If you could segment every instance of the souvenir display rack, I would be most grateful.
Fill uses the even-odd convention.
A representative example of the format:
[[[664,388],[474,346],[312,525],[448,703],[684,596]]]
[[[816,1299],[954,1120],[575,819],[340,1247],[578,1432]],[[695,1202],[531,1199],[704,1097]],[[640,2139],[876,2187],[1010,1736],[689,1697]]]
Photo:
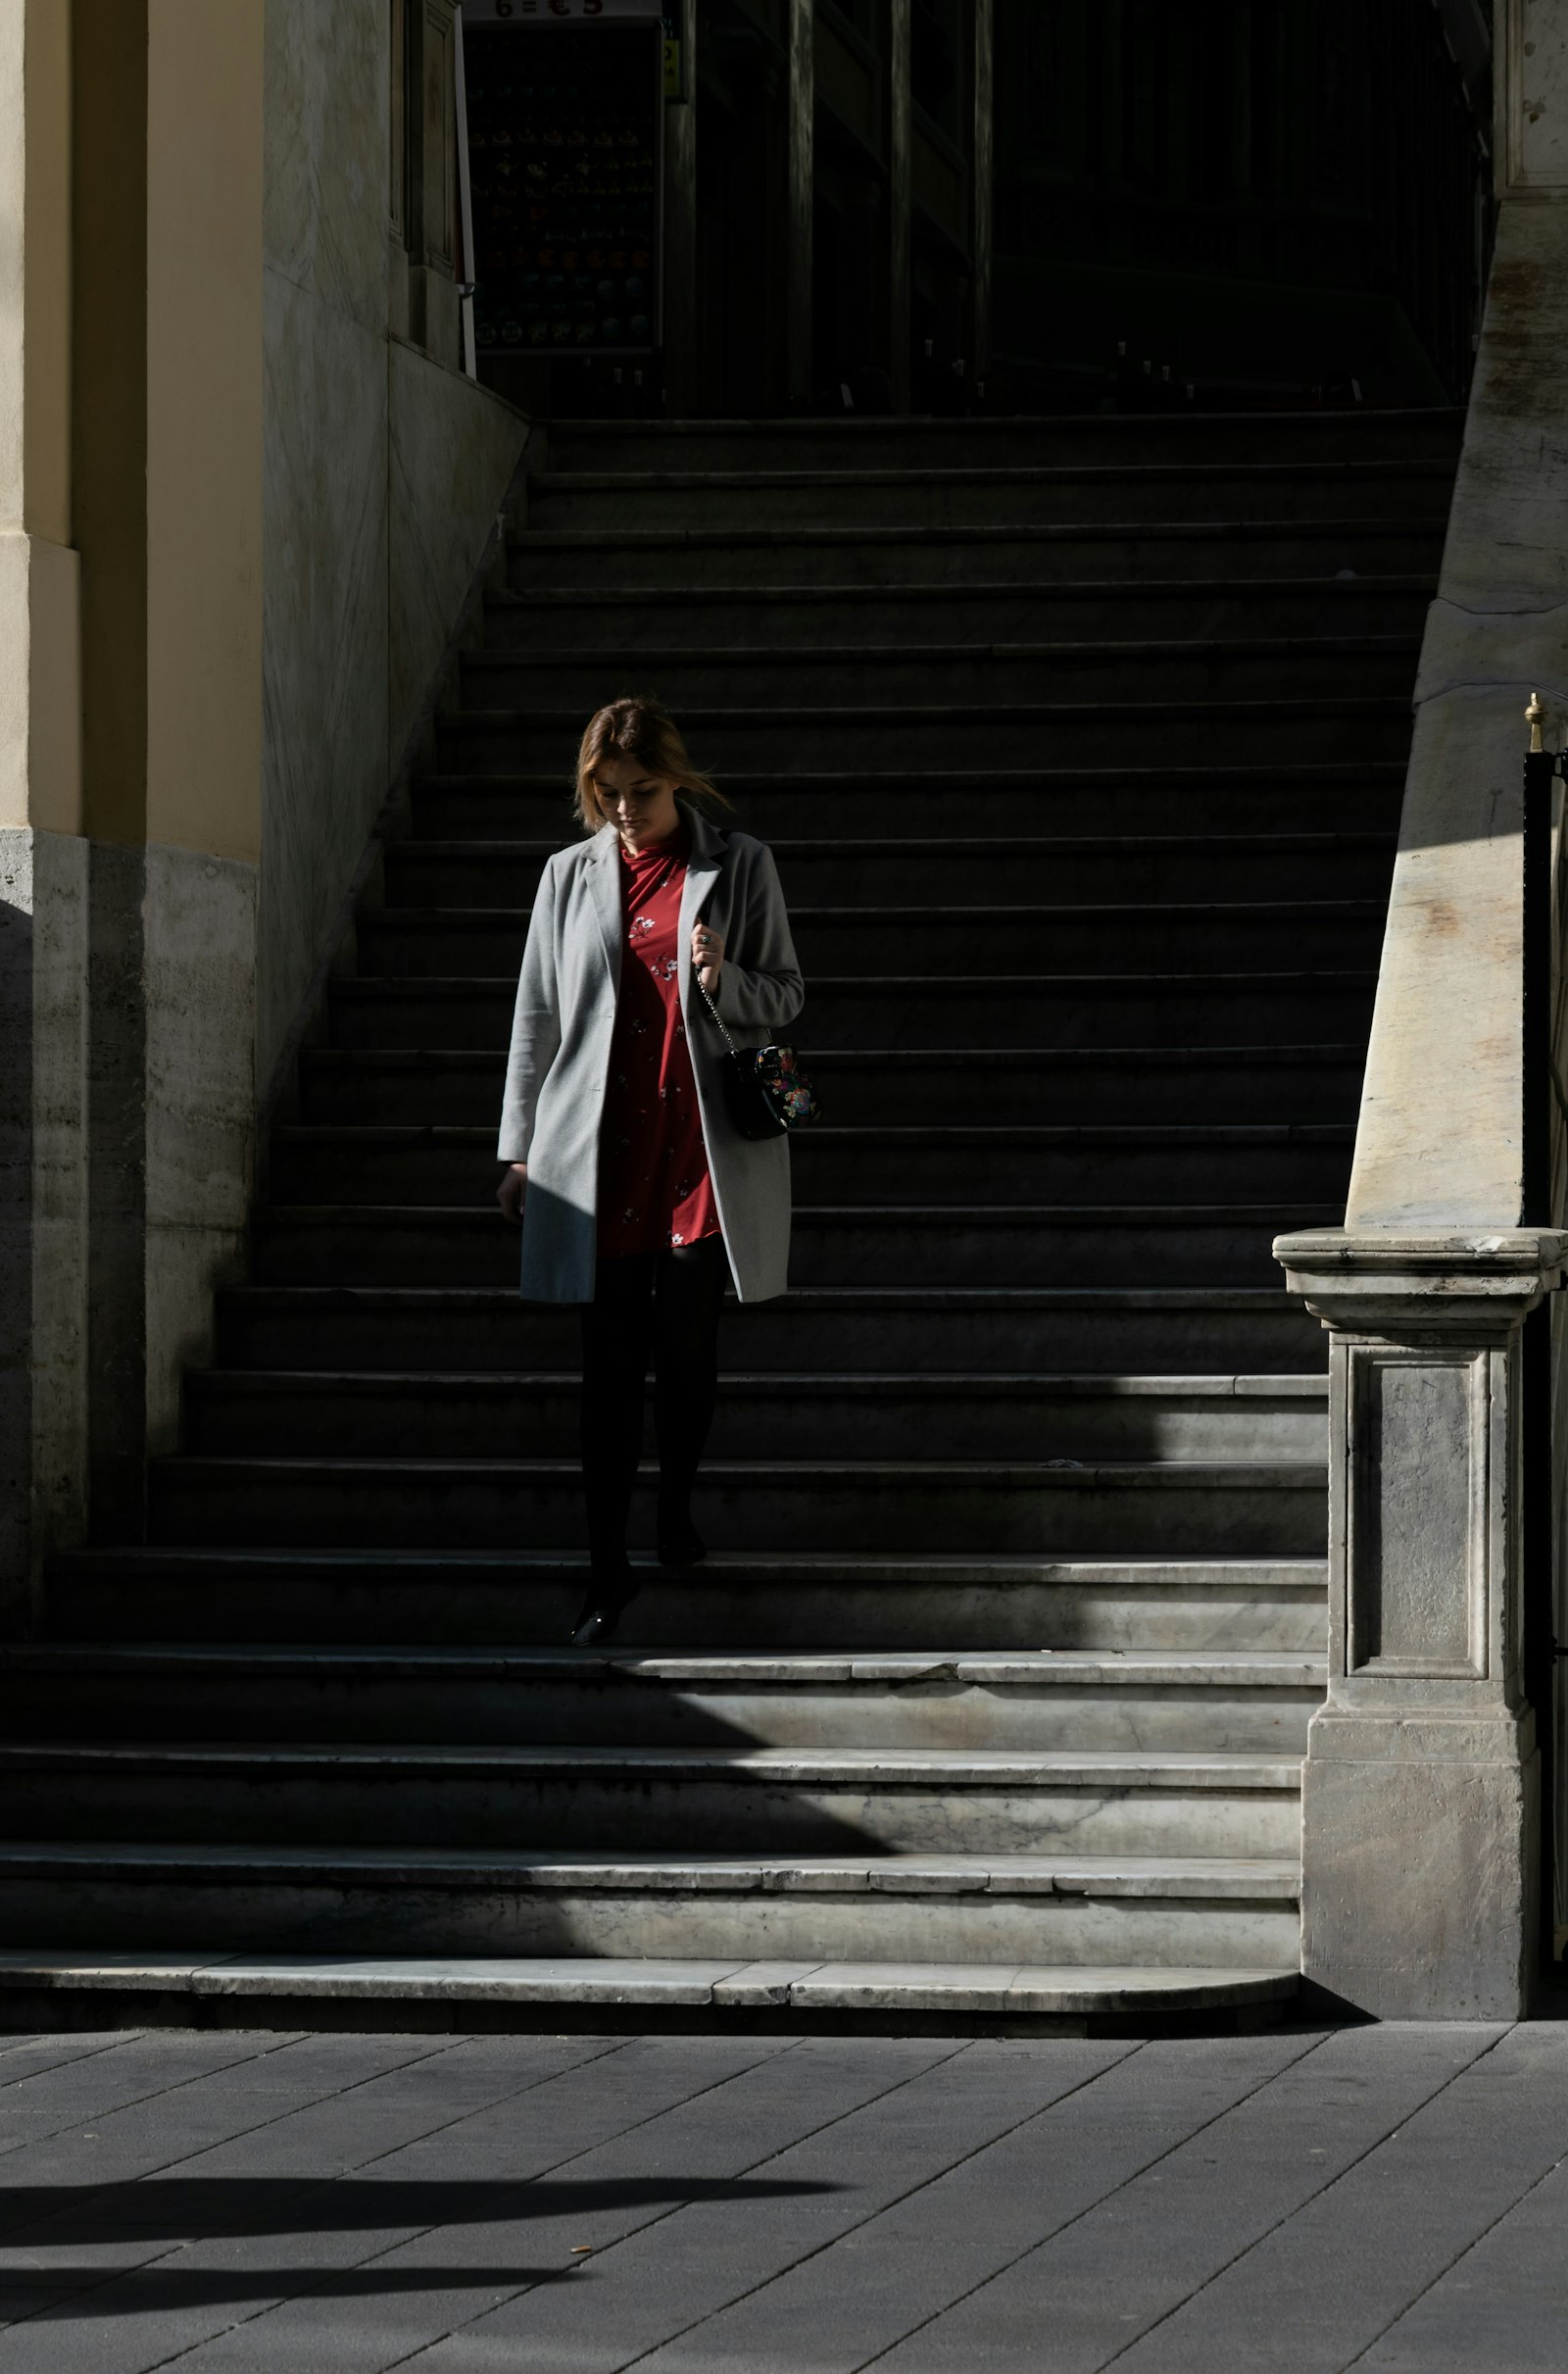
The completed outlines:
[[[542,357],[649,352],[661,339],[662,146],[663,107],[662,27],[657,18],[612,20],[590,26],[476,26],[465,33],[467,136],[473,227],[475,346],[479,353]]]

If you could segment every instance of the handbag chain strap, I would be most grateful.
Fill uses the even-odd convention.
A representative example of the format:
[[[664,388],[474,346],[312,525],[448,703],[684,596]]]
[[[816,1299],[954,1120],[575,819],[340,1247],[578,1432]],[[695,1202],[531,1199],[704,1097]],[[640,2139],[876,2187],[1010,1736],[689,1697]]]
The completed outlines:
[[[694,964],[691,968],[691,978],[709,1012],[723,1037],[728,1052],[733,1056],[740,1052],[701,978],[699,970]]]

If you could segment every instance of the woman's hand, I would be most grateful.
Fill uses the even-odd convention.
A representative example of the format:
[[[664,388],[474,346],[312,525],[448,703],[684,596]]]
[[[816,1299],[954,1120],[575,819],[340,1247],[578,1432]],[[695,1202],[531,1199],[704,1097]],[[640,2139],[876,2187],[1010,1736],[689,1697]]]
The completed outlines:
[[[716,992],[725,944],[722,935],[705,922],[694,925],[692,943],[692,962],[703,987],[711,998]]]
[[[518,1224],[522,1219],[527,1181],[527,1165],[523,1162],[510,1165],[504,1174],[497,1191],[497,1199],[505,1219]]]

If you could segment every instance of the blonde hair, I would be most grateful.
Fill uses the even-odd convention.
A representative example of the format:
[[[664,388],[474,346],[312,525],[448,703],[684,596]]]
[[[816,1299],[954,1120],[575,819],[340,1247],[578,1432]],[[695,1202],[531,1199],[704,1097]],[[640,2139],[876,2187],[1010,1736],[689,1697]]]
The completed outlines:
[[[585,730],[577,753],[574,809],[585,832],[597,832],[607,821],[593,783],[596,769],[607,757],[624,758],[645,768],[651,774],[673,779],[696,800],[730,809],[732,802],[693,767],[680,731],[662,705],[651,696],[623,696],[596,711]]]

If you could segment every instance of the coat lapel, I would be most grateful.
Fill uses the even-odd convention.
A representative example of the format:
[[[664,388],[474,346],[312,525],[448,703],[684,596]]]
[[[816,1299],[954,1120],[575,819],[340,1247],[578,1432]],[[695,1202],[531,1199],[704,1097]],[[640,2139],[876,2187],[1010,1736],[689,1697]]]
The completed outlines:
[[[687,1014],[691,983],[690,948],[693,928],[719,874],[725,851],[725,840],[700,812],[683,801],[679,805],[687,822],[692,844],[681,900],[677,949],[679,993],[683,1014]]]
[[[603,943],[612,993],[618,995],[623,934],[622,887],[618,852],[618,837],[612,829],[604,828],[596,835],[587,871],[590,895]]]

